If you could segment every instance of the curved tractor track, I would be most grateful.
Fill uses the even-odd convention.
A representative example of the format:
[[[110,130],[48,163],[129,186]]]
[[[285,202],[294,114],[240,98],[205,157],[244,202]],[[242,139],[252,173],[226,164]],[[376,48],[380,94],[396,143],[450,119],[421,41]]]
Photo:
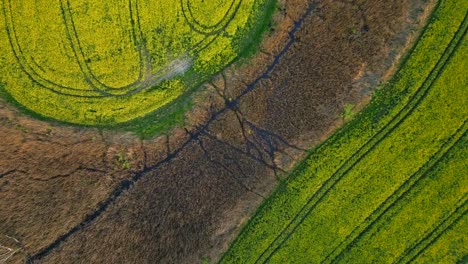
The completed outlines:
[[[146,44],[145,37],[141,29],[138,1],[132,0],[128,0],[128,6],[134,46],[139,58],[139,72],[137,80],[124,86],[118,87],[112,87],[104,83],[94,74],[87,61],[88,57],[84,53],[73,17],[72,8],[69,0],[60,0],[60,7],[66,31],[67,38],[75,56],[77,62],[85,80],[92,89],[80,87],[80,88],[62,85],[47,78],[39,73],[40,69],[36,71],[35,67],[39,67],[32,57],[29,59],[32,63],[28,62],[27,56],[21,47],[18,36],[15,29],[15,22],[12,9],[11,0],[4,0],[3,3],[7,27],[6,28],[10,42],[10,46],[21,68],[28,76],[35,83],[58,94],[86,98],[94,98],[114,96],[126,96],[134,94],[153,87],[162,81],[174,65],[168,65],[157,71],[153,72]],[[186,51],[186,57],[197,55],[216,40],[226,29],[232,21],[238,12],[242,2],[241,0],[233,0],[228,11],[219,22],[212,26],[203,25],[194,18],[190,6],[190,1],[181,0],[180,2],[185,20],[194,31],[206,37]]]
[[[219,12],[208,15],[203,9],[207,8],[206,3],[185,1],[166,2],[158,0],[130,0],[113,3],[98,3],[62,0],[53,5],[36,2],[19,2],[4,0],[2,7],[6,25],[2,29],[2,45],[8,45],[11,49],[4,49],[0,54],[1,60],[9,60],[2,72],[1,82],[5,83],[5,97],[33,115],[70,124],[87,125],[103,127],[126,126],[138,119],[148,120],[157,115],[171,116],[179,110],[174,105],[184,108],[183,103],[188,101],[197,87],[243,56],[252,45],[257,45],[260,40],[258,36],[265,28],[263,19],[270,19],[276,0],[217,1]],[[29,20],[21,20],[21,16],[29,16]],[[50,18],[46,18],[45,13],[50,13]],[[206,16],[206,22],[201,21]]]
[[[139,140],[107,131],[73,130],[70,135],[84,134],[75,142],[78,149],[85,144],[103,146],[88,153],[89,160],[83,160],[81,165],[68,172],[58,172],[43,180],[43,184],[55,187],[50,190],[39,190],[45,197],[38,197],[40,203],[27,204],[30,194],[26,191],[31,177],[38,177],[26,167],[12,166],[0,157],[0,189],[0,199],[7,201],[18,201],[19,207],[11,207],[9,203],[0,204],[0,218],[8,217],[8,221],[0,221],[0,233],[15,237],[20,242],[16,246],[21,249],[11,260],[20,261],[23,257],[33,262],[131,262],[136,260],[166,263],[195,263],[207,257],[214,262],[233,238],[246,218],[270,192],[277,182],[289,172],[296,162],[305,156],[307,150],[341,123],[340,114],[345,103],[356,103],[360,101],[366,88],[376,86],[397,58],[388,51],[398,54],[403,49],[412,27],[419,26],[419,7],[424,6],[423,1],[375,1],[357,6],[346,1],[282,1],[276,18],[278,25],[264,43],[251,65],[247,64],[240,69],[232,67],[207,84],[194,98],[196,105],[188,115],[185,128],[172,130],[164,136],[149,140]],[[57,160],[75,157],[73,153],[60,154],[72,145],[60,143],[61,138],[69,135],[66,127],[52,127],[52,131],[42,134],[36,133],[35,126],[46,131],[47,123],[35,123],[10,110],[0,109],[4,126],[0,131],[11,138],[15,132],[23,138],[17,142],[11,139],[11,145],[1,145],[8,157],[33,151],[21,146],[33,142],[57,145]],[[61,215],[47,201],[60,204],[61,190],[77,180],[83,174],[95,174],[96,183],[79,189],[107,191],[93,200],[73,201],[74,209],[87,202],[85,208]],[[195,29],[206,30],[201,21],[196,22],[190,12],[190,1],[180,1],[186,8],[186,18]],[[233,1],[224,19],[214,29],[222,28],[242,1]],[[65,14],[69,22],[71,39],[74,31],[70,14]],[[36,213],[38,210],[53,216],[53,221]],[[138,35],[138,20],[135,12],[135,30]],[[28,232],[27,224],[21,223],[28,223],[37,232]],[[350,24],[359,29],[357,33],[349,29]],[[69,1],[63,0],[64,14]],[[33,223],[24,222],[26,213]],[[12,183],[26,188],[13,189]],[[40,230],[59,230],[42,234]],[[405,36],[403,41],[397,38],[398,33]],[[404,25],[407,18],[412,24]],[[214,37],[206,33],[209,41]],[[51,143],[55,137],[58,143]]]
[[[221,20],[217,22],[213,25],[208,25],[210,26],[205,25],[196,19],[193,13],[191,3],[190,5],[190,0],[180,0],[180,4],[182,8],[183,15],[185,19],[188,23],[192,30],[206,36],[214,35],[218,35],[220,33],[224,31],[227,26],[232,21],[239,10],[243,1],[241,0],[232,0],[230,5],[226,13]]]
[[[199,127],[193,132],[187,132],[189,135],[189,139],[183,143],[180,147],[168,153],[167,157],[159,162],[135,174],[132,178],[122,181],[106,200],[103,201],[96,211],[86,216],[84,220],[51,244],[34,255],[28,260],[32,261],[39,260],[48,254],[66,240],[70,236],[84,228],[96,219],[123,194],[128,190],[147,173],[158,169],[165,164],[170,162],[177,157],[179,153],[193,143],[199,144],[203,149],[206,154],[207,152],[203,147],[202,136],[208,134],[207,129],[213,122],[218,120],[219,116],[228,111],[235,111],[238,107],[240,99],[255,89],[262,80],[269,78],[269,75],[281,59],[295,42],[295,34],[301,27],[305,19],[311,14],[316,5],[311,5],[303,17],[295,23],[293,30],[289,33],[290,39],[288,43],[274,59],[272,64],[267,67],[267,70],[251,83],[247,87],[238,97],[228,102],[224,108],[212,114],[208,121],[203,126]],[[288,146],[293,146],[282,138],[256,126],[251,123],[246,123],[252,128],[257,138],[254,139],[259,146],[255,146],[256,144],[246,140],[248,146],[254,146],[257,153],[261,155],[266,152],[271,158],[279,147],[282,143]],[[242,154],[250,156],[255,161],[266,165],[270,168],[276,171],[278,167],[274,164],[269,164],[262,155],[258,159],[248,148],[247,152],[239,150]],[[230,174],[235,175],[234,172],[228,171]],[[267,144],[265,149],[263,142]],[[274,162],[273,158],[270,162]],[[242,116],[240,118],[242,123]]]

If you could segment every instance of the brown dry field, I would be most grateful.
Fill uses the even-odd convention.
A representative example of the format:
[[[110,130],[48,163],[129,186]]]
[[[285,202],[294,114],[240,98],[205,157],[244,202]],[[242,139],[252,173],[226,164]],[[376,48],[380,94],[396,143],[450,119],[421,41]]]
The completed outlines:
[[[201,263],[202,258],[214,263],[227,248],[248,218],[271,191],[306,154],[305,150],[313,147],[343,123],[341,114],[346,103],[363,106],[376,86],[390,76],[401,55],[410,45],[434,1],[414,0],[326,0],[313,2],[302,0],[281,1],[270,32],[262,44],[259,54],[240,65],[233,65],[193,95],[196,106],[186,115],[186,125],[149,140],[141,140],[128,133],[66,126],[32,119],[0,99],[0,245],[19,250],[7,263],[35,262],[40,263]],[[301,18],[304,22],[291,39],[290,32]],[[131,169],[123,169],[119,154],[131,163]],[[292,44],[275,64],[275,59],[288,44]],[[303,15],[311,5],[316,6],[310,14]],[[271,64],[275,68],[266,72]]]

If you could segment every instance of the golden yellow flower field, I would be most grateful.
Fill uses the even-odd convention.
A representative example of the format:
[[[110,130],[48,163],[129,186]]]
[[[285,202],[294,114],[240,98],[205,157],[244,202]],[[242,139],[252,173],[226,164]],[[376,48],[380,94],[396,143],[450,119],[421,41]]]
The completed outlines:
[[[209,78],[234,61],[250,43],[249,32],[254,30],[257,16],[263,12],[261,7],[266,0],[222,0],[200,1],[183,0],[177,1],[153,0],[104,1],[72,0],[49,1],[3,0],[4,19],[0,23],[0,63],[5,66],[0,69],[0,81],[13,100],[28,109],[42,116],[70,123],[89,125],[104,125],[125,122],[147,114],[161,108]]]

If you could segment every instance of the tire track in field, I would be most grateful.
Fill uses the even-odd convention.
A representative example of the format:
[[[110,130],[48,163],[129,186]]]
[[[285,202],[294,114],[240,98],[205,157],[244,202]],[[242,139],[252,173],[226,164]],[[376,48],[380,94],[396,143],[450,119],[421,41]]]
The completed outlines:
[[[101,96],[96,96],[94,91],[88,91],[67,86],[59,84],[41,76],[28,62],[19,42],[18,37],[16,30],[12,12],[11,0],[3,0],[3,9],[5,18],[7,34],[12,51],[15,58],[18,62],[19,66],[24,73],[35,83],[51,91],[61,95],[71,95],[76,97],[87,98],[97,98]],[[62,90],[68,91],[68,94],[63,92]],[[91,92],[88,94],[82,95],[87,92]]]
[[[392,208],[421,180],[427,177],[428,173],[436,166],[437,166],[442,159],[467,135],[468,125],[468,120],[465,120],[464,124],[458,129],[456,133],[451,136],[438,151],[431,157],[429,161],[425,164],[407,180],[375,210],[358,226],[326,257],[322,263],[333,263],[339,260],[351,249],[354,244],[370,231],[375,223],[381,220],[382,216]]]
[[[66,28],[67,37],[81,71],[85,76],[86,81],[93,89],[104,97],[108,97],[112,96],[116,97],[129,96],[156,85],[165,79],[165,75],[170,75],[173,70],[177,70],[181,66],[169,64],[152,74],[152,67],[146,45],[146,41],[141,28],[138,1],[136,0],[129,0],[128,3],[130,14],[130,19],[132,30],[132,34],[135,44],[135,48],[139,54],[140,73],[138,79],[127,85],[120,87],[113,87],[106,85],[100,81],[92,71],[86,61],[86,57],[83,51],[82,47],[73,17],[71,4],[69,0],[61,0],[60,2],[63,18]],[[190,56],[195,56],[212,44],[228,26],[235,16],[240,8],[241,0],[233,13],[226,23],[214,31],[203,33],[200,33],[206,37],[193,45],[181,56],[175,60],[176,64],[179,60],[190,59]],[[189,24],[190,28],[193,25]]]
[[[198,137],[202,136],[207,130],[210,125],[219,117],[226,112],[236,108],[243,97],[257,88],[262,81],[270,78],[270,74],[297,40],[295,34],[301,29],[304,22],[312,13],[315,9],[317,5],[314,1],[308,8],[298,21],[295,22],[293,27],[288,34],[289,40],[285,46],[274,58],[272,62],[260,76],[247,85],[242,93],[225,104],[225,107],[213,113],[208,121],[204,125],[200,126],[198,130],[192,133],[188,140],[182,143],[180,147],[167,154],[167,157],[151,166],[146,167],[129,179],[121,181],[105,200],[102,201],[95,211],[85,216],[83,220],[65,233],[59,236],[49,245],[41,249],[33,255],[28,257],[28,262],[33,262],[39,260],[48,255],[55,249],[61,245],[74,234],[82,230],[94,222],[100,216],[123,194],[130,189],[147,173],[160,167],[176,158],[178,154],[193,142],[196,142]]]
[[[467,14],[458,30],[445,50],[436,65],[420,87],[410,98],[407,104],[395,116],[392,120],[379,131],[344,163],[331,177],[327,179],[317,191],[310,197],[306,203],[296,215],[257,259],[254,263],[266,263],[281,247],[290,237],[327,194],[341,179],[345,175],[383,140],[401,124],[417,107],[425,98],[436,79],[442,74],[445,67],[452,56],[461,44],[463,38],[467,32],[468,18]]]
[[[234,7],[235,0],[233,0],[231,5],[229,9],[223,18],[214,26],[215,28],[210,31],[208,26],[205,31],[197,29],[195,25],[196,24],[202,27],[202,26],[194,17],[191,11],[189,0],[180,0],[180,7],[185,20],[190,29],[206,37],[194,45],[193,45],[191,49],[187,50],[186,54],[194,56],[199,54],[200,52],[204,50],[220,37],[222,32],[225,31],[230,24],[234,19],[240,9],[240,7],[244,1],[242,0],[237,0],[238,1],[236,6]],[[193,19],[193,23],[187,15],[187,11],[189,11],[190,15]],[[232,13],[226,21],[230,11],[231,13]],[[232,12],[231,11],[233,7],[235,8]],[[187,2],[186,6],[183,4]],[[265,0],[270,1],[272,0]]]
[[[465,194],[459,201],[457,207],[448,215],[437,224],[434,228],[429,230],[411,247],[406,250],[398,259],[395,263],[410,263],[422,253],[426,249],[440,238],[445,232],[453,227],[468,211],[468,194]]]
[[[81,42],[79,38],[75,23],[73,17],[71,5],[69,0],[61,0],[60,3],[61,12],[66,29],[67,38],[74,53],[76,60],[87,83],[93,88],[95,92],[99,93],[103,96],[107,96],[118,95],[111,93],[117,89],[118,89],[119,95],[125,95],[136,89],[142,84],[142,80],[147,78],[148,71],[149,59],[146,55],[144,42],[142,38],[143,36],[140,25],[139,20],[138,4],[131,0],[128,1],[128,5],[132,30],[132,36],[134,37],[135,47],[139,55],[139,76],[136,80],[129,84],[121,87],[111,87],[101,82],[92,71],[87,62],[86,61],[86,57],[83,51]]]
[[[206,36],[218,34],[222,32],[232,21],[238,12],[243,1],[244,0],[232,0],[231,4],[229,8],[221,20],[214,25],[209,25],[211,26],[204,25],[197,20],[193,14],[190,2],[190,0],[180,0],[180,5],[182,9],[182,13],[184,17],[190,28],[194,31],[198,33]]]
[[[38,66],[32,57],[32,65],[27,60],[16,33],[11,0],[3,0],[6,29],[11,49],[23,72],[36,84],[59,95],[70,96],[78,98],[100,98],[114,96],[118,97],[132,95],[152,86],[156,85],[161,81],[165,79],[166,74],[170,74],[171,70],[177,70],[177,65],[169,65],[164,67],[155,73],[151,72],[151,64],[145,40],[141,28],[138,8],[138,4],[136,0],[128,0],[128,4],[130,15],[130,21],[135,47],[138,53],[139,61],[139,75],[137,79],[131,83],[121,87],[111,87],[101,82],[92,71],[86,61],[86,57],[82,49],[72,14],[70,1],[66,0],[60,0],[60,6],[62,15],[65,26],[66,35],[74,54],[79,67],[84,76],[85,80],[93,90],[90,90],[63,85],[41,75],[33,66],[34,65]],[[231,17],[215,32],[201,33],[206,37],[192,46],[180,59],[187,59],[191,56],[196,55],[214,42],[219,37],[219,33],[226,29],[229,24],[234,18],[240,8],[241,0]]]
[[[99,91],[94,84],[90,83],[90,76],[86,74],[85,80],[90,84],[94,91],[87,90],[82,88],[76,88],[59,84],[51,80],[46,78],[36,71],[32,65],[28,62],[19,42],[18,35],[16,32],[12,9],[11,0],[3,0],[4,8],[4,13],[7,25],[6,29],[9,40],[10,46],[16,59],[18,62],[20,67],[33,82],[57,94],[71,96],[81,98],[99,98],[112,94],[103,94],[103,92]],[[67,10],[64,9],[64,1],[61,1],[60,3],[67,31],[67,34],[69,28],[67,24],[66,14]],[[77,52],[75,49],[74,45],[71,45],[77,59],[80,63]],[[134,14],[131,14],[131,20],[134,21]],[[79,63],[80,68],[85,75],[81,64]],[[131,1],[129,0],[130,10],[132,10],[131,5]],[[96,78],[91,72],[91,77]],[[70,9],[68,10],[69,15],[71,15]],[[133,32],[135,36],[140,35]],[[76,27],[72,24],[73,29]],[[132,28],[134,32],[136,28]],[[32,64],[35,64],[34,59]],[[136,20],[139,20],[137,16]],[[69,5],[68,0],[67,3]],[[81,54],[82,52],[80,48]]]

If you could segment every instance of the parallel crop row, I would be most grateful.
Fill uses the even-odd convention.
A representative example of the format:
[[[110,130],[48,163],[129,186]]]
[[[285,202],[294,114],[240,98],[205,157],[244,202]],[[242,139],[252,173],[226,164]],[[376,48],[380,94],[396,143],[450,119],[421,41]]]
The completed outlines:
[[[431,263],[455,263],[467,253],[466,249],[459,241],[457,246],[447,248],[448,244],[435,244],[437,240],[444,237],[446,233],[454,228],[462,218],[467,216],[468,205],[465,187],[467,183],[467,178],[460,178],[462,172],[466,172],[468,168],[463,160],[467,153],[466,145],[468,138],[466,132],[457,142],[426,174],[407,194],[385,212],[384,216],[379,219],[351,244],[349,248],[337,259],[341,263],[351,263],[363,260],[372,262],[412,263],[429,248],[433,247],[438,251],[451,251],[451,255],[433,256]],[[452,242],[458,239],[466,242],[466,238],[461,234],[465,232],[461,228],[453,230],[460,236]]]
[[[363,159],[368,159],[368,155],[384,140],[386,140],[390,133],[394,132],[419,105],[423,102],[433,83],[440,75],[443,71],[446,64],[460,42],[460,36],[464,35],[465,29],[459,30],[462,34],[457,34],[457,37],[452,40],[451,44],[429,76],[418,91],[414,94],[409,102],[387,125],[374,136],[349,159],[328,179],[324,182],[322,186],[308,201],[301,211],[282,233],[283,237],[278,237],[275,241],[269,248],[271,252],[266,251],[262,255],[265,259],[260,258],[257,262],[263,262],[267,260],[280,249],[285,242],[289,238],[311,213],[316,208],[318,204],[324,201],[324,197],[329,194],[330,191],[334,189],[344,176],[352,172],[352,170],[356,170],[355,165],[363,163]]]
[[[271,260],[279,260],[285,257],[292,259],[311,258],[312,260],[323,259],[329,251],[357,226],[374,213],[372,212],[388,199],[402,186],[422,167],[437,162],[439,156],[437,152],[443,152],[452,145],[466,132],[468,111],[464,109],[463,99],[463,80],[454,78],[461,74],[458,70],[462,63],[462,54],[466,53],[466,46],[460,48],[443,69],[443,73],[437,78],[422,103],[389,134],[338,181],[334,187],[327,192],[311,212],[303,218],[295,231],[272,255]],[[376,248],[367,257],[361,251],[351,263],[364,258],[372,263],[372,255],[380,249],[390,252],[395,248],[395,254],[399,254],[405,243],[389,239],[390,234],[378,236],[387,240],[384,241],[364,243],[366,251],[370,248]],[[419,211],[428,214],[426,224],[431,223],[429,219],[435,216],[440,205],[435,200],[433,204],[425,204],[427,209],[420,208]],[[386,253],[379,253],[379,258],[373,261],[379,262],[391,260],[392,256]],[[399,205],[402,198],[406,198],[407,192],[390,204],[390,208]],[[456,199],[464,194],[455,189],[449,188]],[[380,219],[380,221],[392,218],[392,214],[386,212]],[[408,232],[400,234],[399,238],[409,242]],[[447,203],[441,208],[452,208],[455,204]],[[444,196],[441,200],[447,201],[453,196]],[[437,197],[438,192],[423,197]],[[417,181],[409,190],[420,185]],[[412,237],[417,237],[419,233],[414,232]],[[446,182],[440,180],[439,186]],[[433,187],[427,191],[438,190]],[[405,222],[394,225],[403,226]],[[428,174],[422,174],[423,178]],[[344,263],[350,263],[347,259]]]
[[[463,108],[463,79],[447,83],[445,79],[460,75],[456,70],[447,71],[448,64],[454,64],[452,56],[465,53],[464,39],[468,23],[465,17],[468,5],[456,1],[445,1],[440,3],[431,20],[412,52],[390,84],[377,94],[372,103],[355,120],[325,143],[312,152],[311,156],[299,167],[289,181],[283,184],[261,208],[223,258],[221,262],[238,262],[255,263],[290,261],[332,261],[340,259],[366,231],[417,184],[466,130],[464,123],[468,115]],[[465,68],[458,58],[455,67]],[[438,137],[438,141],[427,142],[431,137]],[[425,128],[435,126],[425,134]],[[434,115],[439,116],[440,120],[434,120]],[[452,124],[444,127],[445,122]],[[451,136],[458,129],[458,134]]]
[[[459,142],[462,136],[466,136],[467,124],[466,122],[450,139],[440,148],[438,152],[433,155],[427,163],[423,166],[406,181],[382,203],[360,224],[354,228],[352,232],[341,241],[340,244],[331,251],[324,260],[324,262],[332,262],[343,257],[353,245],[357,241],[363,236],[369,232],[369,231],[376,222],[382,219],[389,210],[395,206],[400,199],[404,196],[418,183],[427,176],[429,171],[433,170],[436,165],[444,158],[447,156],[448,151],[452,149],[457,144],[461,144]]]

